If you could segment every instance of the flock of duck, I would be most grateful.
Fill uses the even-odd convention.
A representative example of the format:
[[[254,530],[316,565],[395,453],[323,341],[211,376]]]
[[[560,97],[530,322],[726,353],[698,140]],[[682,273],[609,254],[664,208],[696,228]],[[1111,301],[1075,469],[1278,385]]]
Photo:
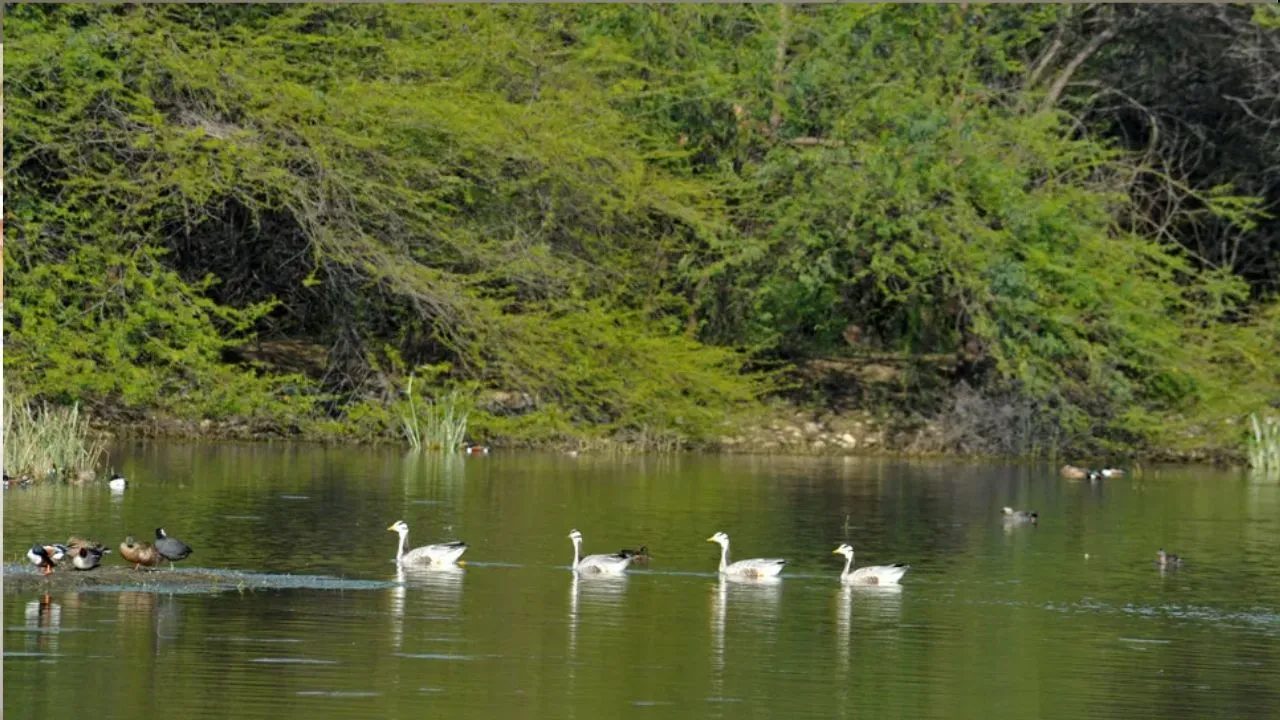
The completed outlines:
[[[73,535],[66,543],[34,544],[27,554],[28,559],[38,568],[42,575],[50,575],[59,564],[69,557],[73,569],[84,571],[92,570],[100,565],[103,557],[111,552],[105,545]],[[154,543],[140,542],[133,536],[128,536],[119,547],[120,556],[139,570],[143,567],[154,567],[167,560],[171,563],[187,558],[194,550],[182,540],[168,536],[164,528],[156,528]]]
[[[69,558],[74,569],[85,571],[98,567],[104,555],[111,552],[104,545],[78,537],[70,537],[66,543],[34,544],[26,556],[45,575],[50,575],[58,564]],[[456,567],[469,545],[457,540],[407,549],[409,528],[405,521],[397,521],[386,529],[399,535],[395,560],[398,566]],[[154,543],[140,542],[130,535],[119,547],[120,555],[136,569],[155,567],[166,560],[171,563],[187,558],[193,551],[189,545],[168,535],[163,528],[156,528]],[[648,547],[642,546],[637,550],[623,549],[616,553],[582,555],[583,535],[575,528],[568,534],[574,553],[572,567],[578,573],[620,574],[633,564],[647,564],[649,560]],[[723,532],[717,532],[706,540],[719,544],[721,549],[718,571],[721,575],[743,579],[768,579],[778,577],[788,561],[780,558],[753,558],[731,562],[729,555],[730,538]],[[853,568],[855,552],[849,544],[841,543],[832,554],[845,556],[845,564],[840,576],[841,583],[868,586],[896,586],[911,566],[901,563]],[[1123,476],[1123,471],[1112,468],[1093,470],[1066,465],[1061,470],[1062,477],[1094,481]],[[1003,519],[1009,524],[1038,523],[1038,512],[1002,507]],[[1181,558],[1160,548],[1155,562],[1162,568],[1181,566]],[[116,474],[111,481],[124,488],[124,479]]]

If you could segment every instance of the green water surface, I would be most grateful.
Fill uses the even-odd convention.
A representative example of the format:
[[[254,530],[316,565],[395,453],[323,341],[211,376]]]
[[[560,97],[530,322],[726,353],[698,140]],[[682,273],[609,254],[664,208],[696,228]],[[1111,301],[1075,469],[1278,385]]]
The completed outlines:
[[[120,496],[103,486],[14,488],[4,493],[4,561],[14,565],[33,541],[87,534],[115,546],[128,533],[148,538],[159,525],[196,548],[186,566],[382,582],[224,592],[26,591],[3,595],[4,716],[13,720],[140,718],[830,718],[1229,718],[1280,717],[1280,486],[1233,471],[1195,467],[1155,469],[1098,485],[1060,480],[1051,467],[844,459],[712,457],[603,457],[502,453],[480,458],[407,456],[388,449],[335,449],[309,446],[147,444],[120,449],[112,461],[132,482]],[[397,573],[390,522],[407,521],[411,545],[456,538],[470,542],[465,569],[449,573]],[[574,577],[567,532],[581,530],[587,553],[648,545],[653,562],[621,579]],[[715,573],[719,547],[704,540],[718,529],[730,534],[734,557],[777,556],[791,561],[776,585],[725,584]],[[910,563],[900,592],[846,590],[837,582],[842,559],[830,553],[841,540],[855,545],[859,564]],[[998,514],[1003,504],[1041,512],[1039,526],[1007,527]],[[1186,567],[1163,574],[1152,562],[1159,546],[1186,556]]]

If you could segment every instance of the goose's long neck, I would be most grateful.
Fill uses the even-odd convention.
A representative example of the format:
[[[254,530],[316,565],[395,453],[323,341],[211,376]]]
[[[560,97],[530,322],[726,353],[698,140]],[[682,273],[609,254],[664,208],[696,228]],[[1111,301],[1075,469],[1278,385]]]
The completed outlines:
[[[722,550],[719,568],[721,572],[725,571],[728,565],[728,552],[729,544],[727,541],[721,544]]]
[[[576,538],[573,540],[574,550],[574,557],[572,567],[577,567],[580,561],[580,552],[581,540]]]
[[[405,548],[407,543],[407,532],[401,532],[399,535],[399,539],[396,560],[398,565],[400,563],[405,552]]]
[[[849,576],[852,570],[853,557],[853,553],[851,553],[846,556],[846,564],[842,573],[842,577],[846,577]]]

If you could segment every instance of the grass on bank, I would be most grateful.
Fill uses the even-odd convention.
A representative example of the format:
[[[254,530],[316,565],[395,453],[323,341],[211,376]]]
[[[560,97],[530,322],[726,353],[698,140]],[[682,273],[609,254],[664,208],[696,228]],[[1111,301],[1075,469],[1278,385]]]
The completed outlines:
[[[427,401],[427,406],[420,409],[413,394],[414,377],[410,376],[407,382],[406,391],[408,398],[408,414],[402,417],[403,431],[412,449],[419,451],[426,450],[437,450],[450,451],[458,449],[465,440],[468,424],[469,413],[460,390],[453,390],[436,399]]]
[[[1251,432],[1246,441],[1248,458],[1251,466],[1256,470],[1273,472],[1280,471],[1280,419],[1270,416],[1261,417],[1255,413],[1250,415]]]
[[[20,400],[4,404],[4,471],[14,477],[48,478],[56,470],[64,479],[78,477],[97,468],[106,454],[106,440],[92,433],[87,415],[82,413],[78,403],[66,408]]]

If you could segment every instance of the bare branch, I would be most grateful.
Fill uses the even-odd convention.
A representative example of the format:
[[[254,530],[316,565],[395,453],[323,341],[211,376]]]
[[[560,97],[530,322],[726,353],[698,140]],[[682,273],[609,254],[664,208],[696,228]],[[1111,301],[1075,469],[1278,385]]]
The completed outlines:
[[[1107,28],[1091,39],[1066,65],[1053,82],[1041,106],[1041,111],[1049,110],[1055,106],[1062,93],[1078,68],[1104,45],[1115,37],[1120,29],[1114,25]]]
[[[1056,57],[1064,46],[1064,35],[1066,27],[1067,17],[1063,17],[1058,24],[1051,44],[1035,63],[1026,80],[1024,88],[1029,89],[1035,86],[1044,71]]]
[[[806,136],[793,138],[788,141],[791,145],[806,147],[816,146],[833,147],[845,147],[845,142],[841,140]]]

